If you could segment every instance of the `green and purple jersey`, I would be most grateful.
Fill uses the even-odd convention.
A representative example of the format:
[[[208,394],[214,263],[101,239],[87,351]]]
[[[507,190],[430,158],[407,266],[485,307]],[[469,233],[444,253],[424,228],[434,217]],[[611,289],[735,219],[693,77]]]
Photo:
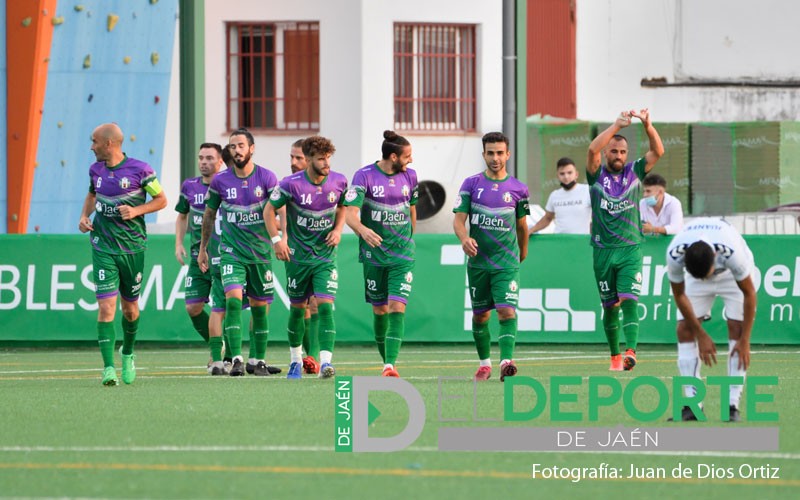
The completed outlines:
[[[123,220],[117,208],[122,205],[139,206],[146,203],[146,195],[157,196],[162,190],[153,169],[147,163],[125,156],[120,164],[110,167],[104,162],[97,162],[91,165],[89,172],[90,180],[89,191],[95,195],[95,216],[93,220],[93,231],[89,234],[94,251],[117,255],[138,253],[146,250],[146,227],[144,215],[128,220]]]
[[[226,170],[217,174],[213,179],[207,193],[206,206],[221,212],[221,233],[219,249],[220,254],[227,254],[244,263],[266,263],[272,260],[272,249],[269,236],[263,218],[263,212],[272,191],[278,184],[276,175],[268,169],[256,165],[248,177],[241,178],[236,176],[235,169]]]
[[[196,260],[199,252],[202,230],[202,221],[206,205],[205,199],[209,186],[203,182],[203,177],[199,176],[184,181],[181,187],[180,196],[175,208],[177,212],[188,215],[187,231],[190,236],[190,253],[192,260]],[[219,224],[220,218],[218,213],[215,229],[212,233],[207,249],[211,262],[218,265],[219,247]]]
[[[478,249],[477,256],[468,258],[468,267],[487,269],[518,269],[520,261],[518,238],[516,229],[517,220],[529,214],[529,194],[527,186],[514,177],[508,176],[502,180],[489,179],[483,172],[466,178],[462,184],[452,212],[458,213],[466,213],[470,228],[469,235],[476,241]]]
[[[390,175],[382,171],[375,162],[358,170],[354,175],[352,184],[345,196],[344,206],[356,206],[360,208],[360,222],[382,238],[380,246],[373,249],[363,239],[359,238],[359,262],[380,266],[391,266],[400,262],[413,262],[415,258],[415,244],[412,238],[413,232],[411,221],[411,206],[416,205],[418,198],[418,186],[416,172],[412,169]]]
[[[336,255],[336,247],[328,246],[325,241],[326,237],[334,229],[337,207],[342,205],[347,186],[346,176],[333,171],[318,185],[311,182],[305,170],[288,176],[281,180],[279,187],[272,192],[270,203],[277,208],[287,205],[287,223],[288,245],[292,261],[298,264],[315,264],[321,262],[334,262]]]
[[[620,173],[616,174],[610,172],[603,164],[594,175],[587,173],[592,208],[591,245],[600,248],[615,248],[641,244],[643,238],[639,205],[643,191],[642,180],[645,176],[646,158],[640,158],[633,162],[626,164]]]

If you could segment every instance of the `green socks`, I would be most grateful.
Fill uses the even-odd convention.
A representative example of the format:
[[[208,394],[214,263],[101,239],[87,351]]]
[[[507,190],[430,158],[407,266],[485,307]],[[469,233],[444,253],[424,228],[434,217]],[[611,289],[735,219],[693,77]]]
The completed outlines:
[[[501,320],[499,321],[500,327],[498,338],[498,342],[500,349],[500,360],[512,360],[514,352],[517,329],[517,317],[511,319]],[[488,326],[487,328],[487,337],[488,335]]]
[[[223,332],[230,340],[228,347],[229,357],[241,356],[242,337],[241,326],[241,314],[242,300],[235,298],[226,298],[226,313],[223,324]]]
[[[381,315],[373,314],[373,326],[376,343],[380,354],[383,361],[386,362],[385,349],[385,341],[387,332],[388,318],[388,314]]]
[[[603,323],[604,329],[610,350],[610,354],[613,356],[620,354],[619,343],[619,328],[620,324],[619,317],[619,306],[604,307]]]
[[[302,342],[303,351],[308,355],[310,355],[310,320],[305,318],[303,319],[304,326],[304,333],[303,337]],[[291,341],[290,344],[291,347]]]
[[[104,367],[114,367],[114,353],[116,332],[115,331],[114,322],[99,322],[98,320],[97,324],[98,342],[104,365]]]
[[[385,363],[395,365],[398,356],[404,335],[404,313],[397,312],[395,313],[389,313],[384,316],[388,316],[388,327],[386,331],[385,342]]]
[[[638,307],[638,300],[623,300],[620,307],[621,307],[623,315],[623,331],[626,341],[626,347],[630,349],[636,350],[638,341],[639,328]]]
[[[122,353],[124,355],[132,355],[135,341],[135,337],[138,331],[139,317],[133,321],[128,321],[123,314],[122,319],[123,338]]]
[[[336,331],[333,313],[333,303],[318,303],[318,321],[319,325],[318,340],[318,346],[319,350],[333,352]]]
[[[267,313],[267,305],[262,306],[251,306],[251,311],[253,322],[253,334],[255,346],[255,358],[262,361],[265,357],[267,347],[269,328]]]
[[[208,325],[209,321],[209,314],[204,310],[202,310],[201,313],[196,316],[189,316],[195,329],[206,342],[210,341],[209,340],[209,329]]]
[[[472,331],[479,360],[489,359],[491,355],[491,339],[488,321],[487,323],[476,323],[473,319],[472,326]]]
[[[217,337],[209,337],[209,343],[210,353],[213,361],[215,362],[222,361],[222,353],[223,341],[221,336]]]
[[[304,317],[305,313],[305,309],[294,307],[290,307],[287,331],[288,331],[288,338],[290,347],[300,347],[304,342],[305,339],[311,335],[304,335],[305,331],[305,322]],[[307,348],[305,353],[310,354]]]
[[[319,361],[320,349],[320,341],[319,337],[320,321],[320,314],[311,314],[309,325],[311,328],[306,330],[306,336],[309,341],[308,349],[306,351],[307,354],[312,356]]]

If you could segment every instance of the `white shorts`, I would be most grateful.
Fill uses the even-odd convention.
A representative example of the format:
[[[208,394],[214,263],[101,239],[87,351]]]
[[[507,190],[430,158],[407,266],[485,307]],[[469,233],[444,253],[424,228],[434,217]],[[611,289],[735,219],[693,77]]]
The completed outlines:
[[[701,318],[710,314],[716,296],[723,298],[724,308],[724,315],[726,319],[742,321],[743,317],[743,294],[730,271],[726,270],[712,278],[704,280],[697,279],[686,273],[685,278],[685,293],[689,299],[696,317]],[[678,322],[684,318],[679,309],[677,313]]]

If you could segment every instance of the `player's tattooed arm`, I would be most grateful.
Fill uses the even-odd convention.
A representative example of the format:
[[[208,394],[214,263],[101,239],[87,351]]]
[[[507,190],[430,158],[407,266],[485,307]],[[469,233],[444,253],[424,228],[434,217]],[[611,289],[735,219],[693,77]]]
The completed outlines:
[[[207,250],[215,222],[217,210],[207,206],[204,213],[203,217],[201,235],[201,242],[197,260],[200,270],[205,273],[209,267],[209,262]]]

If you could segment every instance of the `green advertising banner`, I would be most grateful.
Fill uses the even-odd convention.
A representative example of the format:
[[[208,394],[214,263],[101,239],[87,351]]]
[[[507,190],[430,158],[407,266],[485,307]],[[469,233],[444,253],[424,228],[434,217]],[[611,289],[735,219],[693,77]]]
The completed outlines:
[[[1,235],[0,240],[0,341],[90,341],[96,338],[95,324],[97,311],[92,280],[90,244],[84,235]],[[585,236],[557,235],[536,235],[530,239],[529,257],[521,267],[518,341],[524,343],[605,342],[598,296],[592,270],[592,251]],[[407,309],[406,340],[424,342],[472,342],[471,319],[464,255],[454,235],[417,235],[417,257],[412,296]],[[755,284],[758,291],[758,307],[752,342],[756,344],[800,344],[800,236],[748,236],[747,240],[756,258]],[[184,308],[183,283],[186,271],[174,258],[174,236],[156,235],[150,237],[140,303],[142,310],[139,340],[171,342],[199,341]],[[641,322],[640,343],[674,343],[676,310],[666,276],[665,253],[669,238],[649,237],[643,248],[643,290],[639,306]],[[335,315],[338,342],[372,342],[372,308],[364,302],[361,265],[357,261],[355,236],[345,235],[339,249],[339,287]],[[269,314],[270,339],[285,341],[288,310],[283,263],[273,265],[277,279],[275,299]],[[706,327],[718,342],[726,338],[723,307],[719,300]],[[497,322],[492,319],[493,338],[497,336]]]

